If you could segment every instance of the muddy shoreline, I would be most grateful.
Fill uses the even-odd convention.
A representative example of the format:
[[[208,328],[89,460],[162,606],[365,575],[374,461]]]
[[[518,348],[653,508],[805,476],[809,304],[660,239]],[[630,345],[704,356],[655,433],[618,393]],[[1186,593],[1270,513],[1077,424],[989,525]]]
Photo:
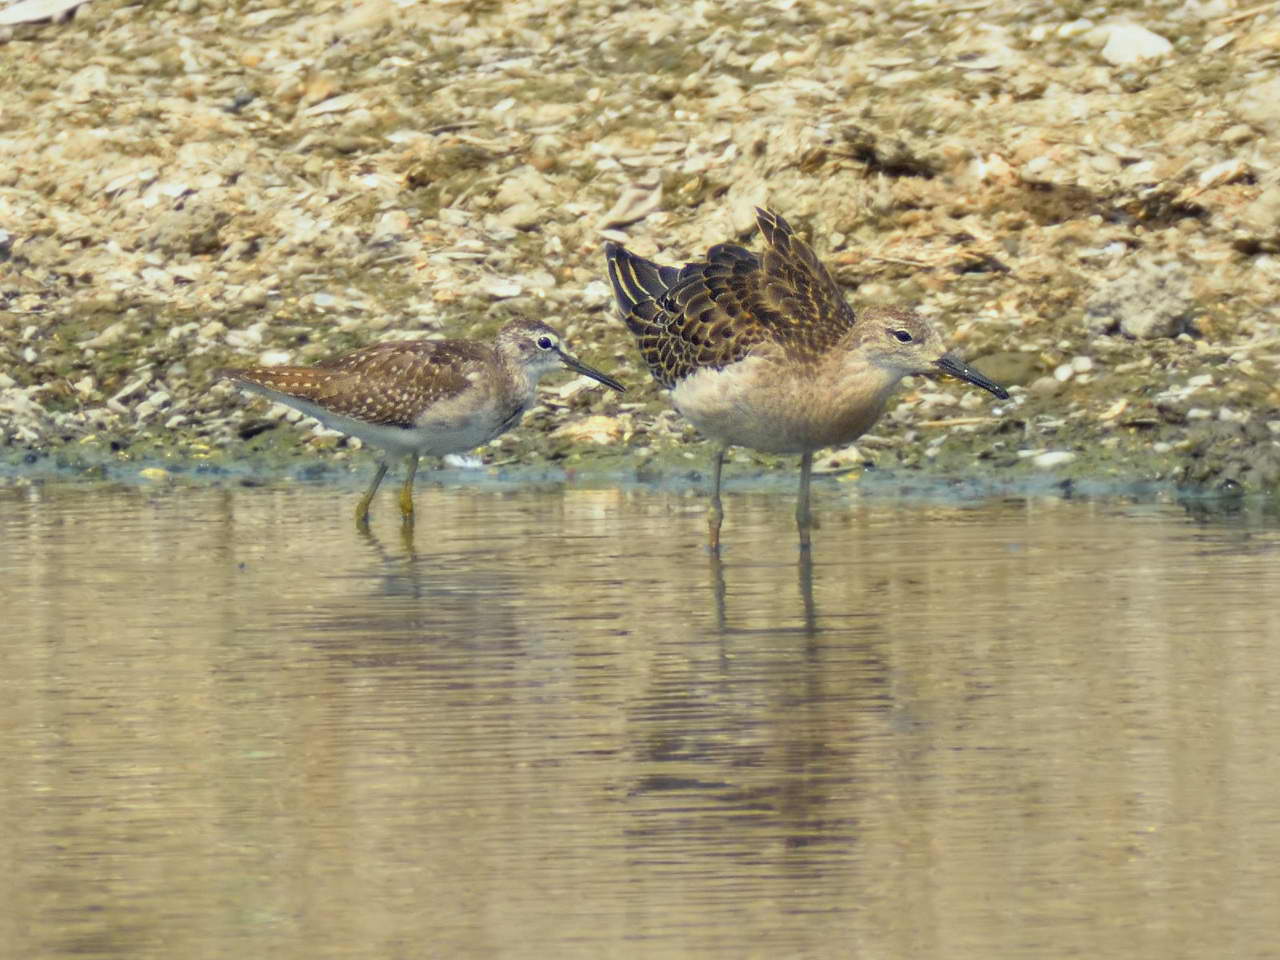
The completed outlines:
[[[766,202],[789,218],[832,266],[853,302],[911,303],[949,331],[960,354],[1014,391],[1005,404],[945,383],[909,382],[884,420],[853,448],[821,454],[817,467],[853,483],[993,490],[1096,489],[1273,494],[1280,486],[1280,340],[1273,321],[1280,292],[1280,150],[1280,14],[1223,3],[1137,5],[1127,20],[1087,22],[1054,5],[885,5],[874,11],[787,2],[727,9],[660,3],[646,12],[558,2],[508,4],[352,2],[295,8],[182,2],[144,6],[101,0],[64,23],[11,27],[0,50],[13,77],[0,98],[0,478],[127,477],[148,469],[199,478],[368,473],[370,454],[209,379],[216,366],[311,361],[381,338],[490,335],[506,318],[534,314],[560,327],[581,357],[628,384],[624,397],[553,379],[522,426],[478,453],[493,474],[672,482],[704,472],[710,451],[657,392],[609,307],[600,247],[611,238],[664,262],[679,262],[724,239],[752,245],[750,208]],[[750,482],[775,470],[790,488],[792,461],[738,450],[726,476]]]

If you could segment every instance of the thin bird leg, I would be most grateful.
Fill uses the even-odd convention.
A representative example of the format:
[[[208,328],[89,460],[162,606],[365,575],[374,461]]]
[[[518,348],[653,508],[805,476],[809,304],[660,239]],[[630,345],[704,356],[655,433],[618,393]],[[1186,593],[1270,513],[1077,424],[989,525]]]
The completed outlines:
[[[810,548],[810,531],[814,527],[810,507],[810,481],[813,456],[812,451],[802,454],[800,465],[800,482],[796,516],[797,527],[799,532],[800,549],[807,552]]]
[[[709,541],[709,548],[714,553],[718,553],[720,545],[720,531],[723,518],[723,510],[720,494],[722,470],[724,461],[727,451],[727,447],[721,446],[716,449],[713,460],[713,486],[708,511]]]
[[[370,504],[375,493],[383,479],[388,469],[386,462],[382,459],[379,463],[371,484],[357,504],[355,514],[356,523],[359,528],[367,529]]]
[[[406,526],[411,526],[414,521],[413,486],[419,462],[419,456],[416,452],[407,457],[407,475],[400,492],[400,505],[402,516],[402,523]]]

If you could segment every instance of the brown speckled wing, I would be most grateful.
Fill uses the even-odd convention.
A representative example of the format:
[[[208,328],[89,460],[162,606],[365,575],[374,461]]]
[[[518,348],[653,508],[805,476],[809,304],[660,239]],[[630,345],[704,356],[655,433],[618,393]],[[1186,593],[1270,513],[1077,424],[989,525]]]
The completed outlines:
[[[610,277],[621,315],[637,340],[641,353],[658,383],[667,389],[702,367],[720,369],[746,357],[755,346],[771,341],[799,360],[812,359],[833,348],[854,323],[856,317],[827,270],[780,216],[757,209],[759,226],[767,246],[762,258],[734,244],[712,246],[705,259],[680,269],[659,267],[611,243],[606,248]]]
[[[855,323],[856,317],[839,287],[809,245],[798,238],[788,223],[780,215],[757,207],[757,222],[766,245],[758,278],[758,301],[754,306],[760,322],[769,328],[771,337],[790,353],[804,359],[812,359],[833,349]]]
[[[655,380],[666,389],[703,367],[721,368],[745,357],[750,348],[764,338],[757,332],[733,322],[733,307],[721,308],[711,298],[729,293],[733,278],[748,275],[760,266],[756,257],[744,249],[726,244],[711,248],[705,261],[688,264],[683,268],[661,267],[614,244],[605,245],[609,274],[620,315],[634,336],[640,351]]]
[[[471,385],[466,374],[486,361],[485,347],[464,341],[398,341],[372,345],[331,359],[313,367],[262,367],[233,372],[233,378],[323,406],[334,413],[378,425],[412,427],[421,410],[460,394]]]

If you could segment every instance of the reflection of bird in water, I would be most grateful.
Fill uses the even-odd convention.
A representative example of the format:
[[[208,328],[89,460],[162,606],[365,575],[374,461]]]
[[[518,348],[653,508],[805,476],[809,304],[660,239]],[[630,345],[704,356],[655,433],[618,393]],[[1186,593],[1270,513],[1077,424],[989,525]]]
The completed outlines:
[[[326,650],[329,658],[356,666],[409,668],[433,673],[454,673],[463,661],[479,669],[477,656],[503,674],[537,631],[520,612],[529,580],[503,561],[497,535],[472,539],[449,537],[447,546],[419,555],[414,546],[412,528],[400,527],[398,538],[384,539],[373,530],[362,527],[357,533],[369,549],[345,552],[347,560],[335,589],[319,592],[299,620],[307,626],[308,641]],[[483,492],[432,490],[432,520],[445,530],[458,530],[471,521]],[[501,522],[510,518],[487,504],[480,507]]]
[[[813,593],[813,564],[811,551],[801,551],[797,564],[798,584],[803,613],[803,626],[798,630],[809,637],[817,634],[817,614]],[[710,554],[710,571],[716,614],[717,626],[721,633],[749,633],[758,631],[736,629],[729,626],[727,603],[727,587],[723,562],[716,550]],[[770,633],[789,632],[784,629],[771,628],[761,631]]]

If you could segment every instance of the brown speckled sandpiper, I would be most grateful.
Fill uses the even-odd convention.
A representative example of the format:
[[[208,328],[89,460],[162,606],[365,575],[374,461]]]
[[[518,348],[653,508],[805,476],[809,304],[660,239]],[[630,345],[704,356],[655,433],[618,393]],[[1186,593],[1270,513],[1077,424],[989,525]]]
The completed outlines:
[[[797,522],[802,550],[809,548],[812,522],[809,504],[810,473],[815,450],[852,443],[879,419],[894,388],[904,376],[939,373],[965,380],[1007,400],[1006,390],[946,351],[942,339],[927,320],[903,308],[870,306],[854,312],[827,269],[780,215],[757,207],[757,223],[766,245],[761,256],[730,243],[713,246],[703,259],[680,268],[659,266],[609,242],[605,247],[608,271],[620,314],[635,337],[641,353],[658,385],[669,390],[675,408],[716,444],[709,518],[710,548],[718,551],[723,511],[720,499],[721,474],[727,446],[741,445],[765,452],[801,454]]]
[[[548,372],[567,367],[622,393],[621,383],[579,361],[564,350],[560,333],[542,321],[520,319],[501,327],[492,345],[459,339],[394,341],[375,344],[308,367],[276,366],[218,370],[214,378],[227,378],[243,388],[295,408],[335,430],[356,437],[388,454],[407,457],[407,476],[400,493],[400,507],[405,525],[413,523],[412,488],[420,456],[465,452],[490,441],[517,425],[534,400],[538,380]],[[381,459],[371,484],[356,506],[356,524],[367,527],[370,503],[388,468],[386,459]]]

